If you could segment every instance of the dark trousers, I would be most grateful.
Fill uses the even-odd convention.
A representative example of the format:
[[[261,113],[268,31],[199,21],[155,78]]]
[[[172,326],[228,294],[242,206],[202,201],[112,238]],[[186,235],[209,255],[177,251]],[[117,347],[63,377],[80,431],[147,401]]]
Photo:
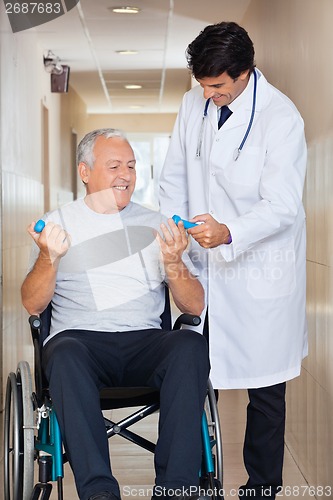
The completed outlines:
[[[285,415],[285,399],[286,383],[281,383],[276,385],[262,388],[248,390],[249,402],[247,409],[247,421],[243,453],[245,466],[249,476],[247,484],[241,488],[240,498],[248,497],[257,499],[266,497],[274,499],[279,487],[282,485],[282,473],[284,453]],[[252,490],[247,492],[243,490]]]
[[[120,497],[119,486],[111,471],[108,445],[103,417],[100,409],[99,392],[101,388],[115,386],[147,386],[160,390],[159,438],[157,443],[155,457],[156,485],[163,488],[173,488],[197,486],[201,459],[201,421],[209,372],[208,348],[205,338],[198,333],[186,330],[167,332],[160,330],[149,330],[124,332],[68,331],[58,334],[47,343],[43,350],[43,367],[49,383],[50,393],[59,422],[65,449],[74,474],[80,500],[86,500],[95,493],[109,491]]]

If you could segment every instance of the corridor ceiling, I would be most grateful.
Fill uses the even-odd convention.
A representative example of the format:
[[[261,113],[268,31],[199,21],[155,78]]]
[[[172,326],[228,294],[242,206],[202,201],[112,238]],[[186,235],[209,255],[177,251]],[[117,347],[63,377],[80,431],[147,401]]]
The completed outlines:
[[[85,102],[89,113],[172,113],[177,112],[183,93],[191,87],[191,76],[186,66],[185,51],[187,46],[206,25],[222,21],[235,21],[241,23],[251,0],[81,0],[73,9],[62,16],[34,29],[38,34],[40,44],[44,51],[51,50],[59,57],[62,63],[70,66],[70,84]],[[136,14],[115,14],[112,9],[120,6],[134,6],[141,10]],[[123,55],[118,51],[137,51],[137,54],[129,54]],[[125,85],[141,86],[141,88],[126,89]]]

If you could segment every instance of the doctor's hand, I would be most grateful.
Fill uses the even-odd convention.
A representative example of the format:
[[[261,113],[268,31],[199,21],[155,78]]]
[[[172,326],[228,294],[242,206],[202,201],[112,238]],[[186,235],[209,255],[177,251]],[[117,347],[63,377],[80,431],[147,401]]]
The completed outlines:
[[[203,222],[203,224],[199,224],[198,226],[188,229],[188,233],[204,248],[214,248],[222,244],[228,244],[230,239],[230,232],[227,226],[218,222],[209,214],[201,214],[203,215],[198,215],[189,220],[192,222]]]
[[[59,262],[61,257],[63,257],[67,252],[70,246],[71,240],[70,235],[59,225],[55,224],[52,222],[48,222],[40,234],[34,231],[35,221],[28,226],[28,232],[40,249],[39,259],[48,259],[53,264]]]
[[[178,223],[178,227],[172,219],[168,219],[168,228],[165,224],[161,224],[161,229],[163,238],[157,233],[157,239],[159,243],[162,255],[163,261],[165,266],[178,264],[182,262],[182,256],[187,246],[188,242],[188,238],[182,222]]]

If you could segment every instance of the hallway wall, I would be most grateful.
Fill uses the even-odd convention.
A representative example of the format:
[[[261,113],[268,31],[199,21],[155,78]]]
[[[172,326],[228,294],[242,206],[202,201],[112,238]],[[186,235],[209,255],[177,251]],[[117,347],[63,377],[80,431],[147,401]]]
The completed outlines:
[[[321,486],[333,486],[333,321],[332,317],[333,291],[333,218],[333,203],[332,199],[333,185],[332,163],[333,159],[333,121],[332,100],[333,74],[332,55],[333,35],[332,31],[333,5],[332,0],[252,0],[243,22],[244,27],[248,30],[255,44],[257,65],[264,73],[267,79],[293,100],[304,118],[309,154],[304,198],[307,217],[307,244],[309,355],[303,364],[301,377],[288,384],[287,397],[287,444],[310,485],[315,486],[319,496]]]

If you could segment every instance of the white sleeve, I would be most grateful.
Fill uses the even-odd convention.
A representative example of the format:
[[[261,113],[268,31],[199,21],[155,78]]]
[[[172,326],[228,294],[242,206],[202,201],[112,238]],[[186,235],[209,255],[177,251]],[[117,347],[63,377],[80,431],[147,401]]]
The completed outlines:
[[[160,209],[162,213],[168,217],[171,217],[175,214],[181,214],[181,218],[188,218],[187,174],[186,165],[186,140],[185,136],[186,132],[185,113],[186,99],[185,95],[177,117],[163,168],[161,174],[159,183],[160,185],[159,195]]]

